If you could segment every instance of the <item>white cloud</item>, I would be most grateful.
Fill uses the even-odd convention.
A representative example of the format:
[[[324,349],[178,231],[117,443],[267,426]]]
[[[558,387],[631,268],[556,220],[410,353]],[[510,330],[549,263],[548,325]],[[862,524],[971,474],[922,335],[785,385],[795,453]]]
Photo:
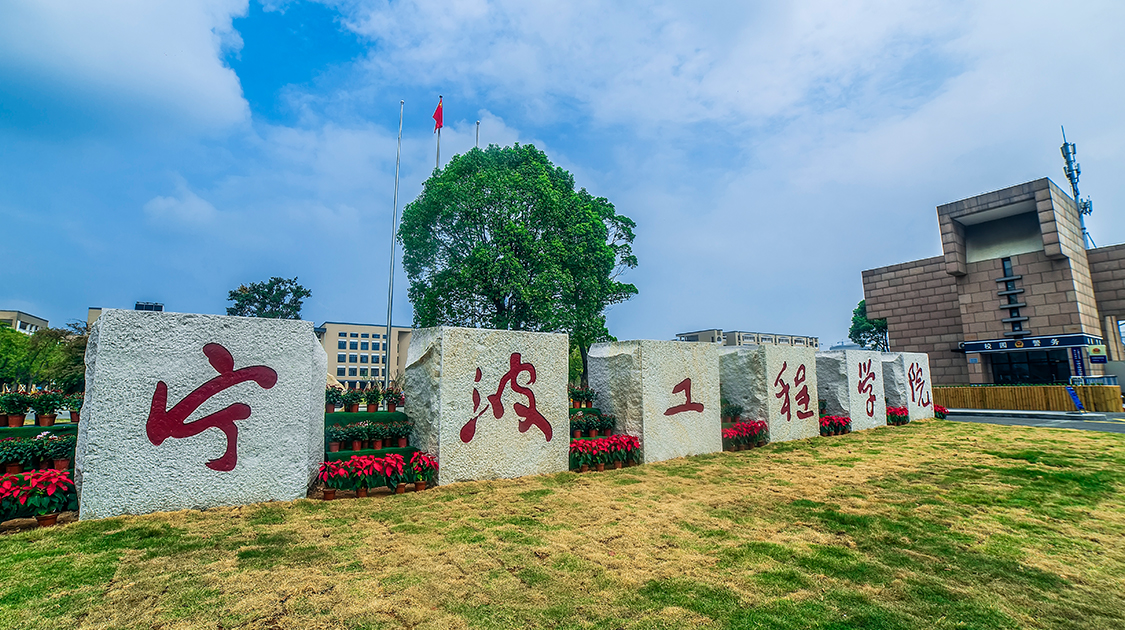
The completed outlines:
[[[32,108],[66,107],[89,114],[103,107],[135,124],[148,120],[184,122],[202,129],[222,128],[248,120],[249,111],[236,74],[221,61],[222,51],[241,47],[241,39],[232,26],[232,18],[247,13],[247,0],[181,0],[174,2],[154,2],[147,0],[117,0],[109,2],[88,2],[81,0],[44,0],[33,2],[0,2],[0,78]]]
[[[146,215],[156,223],[166,225],[191,226],[200,226],[212,223],[219,213],[211,203],[203,199],[190,189],[184,179],[177,174],[176,178],[175,193],[171,196],[157,196],[145,203],[143,209]]]

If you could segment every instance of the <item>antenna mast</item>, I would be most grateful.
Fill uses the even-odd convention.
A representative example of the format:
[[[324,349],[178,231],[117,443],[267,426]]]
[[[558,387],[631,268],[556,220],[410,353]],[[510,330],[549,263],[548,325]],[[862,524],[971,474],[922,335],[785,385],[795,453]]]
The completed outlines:
[[[1092,213],[1092,203],[1088,196],[1085,200],[1080,199],[1079,186],[1080,166],[1076,160],[1076,143],[1067,143],[1065,135],[1065,128],[1061,128],[1064,142],[1060,149],[1065,161],[1064,172],[1071,185],[1074,200],[1077,206],[1084,240],[1084,246],[1088,248],[1096,246],[1085,225],[1084,216]]]

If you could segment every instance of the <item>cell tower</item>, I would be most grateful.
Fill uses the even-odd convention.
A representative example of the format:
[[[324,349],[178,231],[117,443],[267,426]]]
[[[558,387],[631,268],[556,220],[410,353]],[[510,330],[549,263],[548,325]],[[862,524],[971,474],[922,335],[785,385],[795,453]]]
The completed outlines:
[[[1078,183],[1081,171],[1080,166],[1076,160],[1076,143],[1067,143],[1065,135],[1065,128],[1061,128],[1064,141],[1061,151],[1065,161],[1064,172],[1071,185],[1074,200],[1077,206],[1084,239],[1084,244],[1087,248],[1096,247],[1092,238],[1087,231],[1084,221],[1084,216],[1092,213],[1092,203],[1088,196],[1085,200],[1080,199]]]

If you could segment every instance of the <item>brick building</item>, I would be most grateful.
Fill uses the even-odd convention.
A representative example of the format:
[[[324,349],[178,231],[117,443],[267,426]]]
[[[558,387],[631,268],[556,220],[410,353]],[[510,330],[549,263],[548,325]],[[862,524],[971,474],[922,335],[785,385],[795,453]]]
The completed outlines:
[[[1117,323],[1125,317],[1125,244],[1086,250],[1078,211],[1071,197],[1045,178],[937,207],[944,255],[865,271],[862,275],[868,318],[887,319],[891,351],[929,352],[934,384],[945,384],[1067,381],[1070,376],[1090,376],[1119,371],[1125,356]]]

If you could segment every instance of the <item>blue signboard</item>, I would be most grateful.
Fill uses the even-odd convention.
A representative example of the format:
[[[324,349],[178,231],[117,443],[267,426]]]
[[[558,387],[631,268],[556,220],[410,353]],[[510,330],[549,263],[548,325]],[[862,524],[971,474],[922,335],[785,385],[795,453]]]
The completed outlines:
[[[1083,406],[1073,387],[1068,385],[1066,389],[1070,396],[1078,411],[1085,411]]]
[[[1104,355],[1092,355],[1089,357],[1092,364],[1099,364],[1099,363],[1103,364],[1108,362],[1108,357]]]
[[[1074,371],[1073,375],[1076,376],[1082,377],[1086,376],[1085,364],[1083,357],[1083,352],[1081,347],[1071,347],[1071,352]]]
[[[1084,334],[1071,334],[1067,335],[1029,337],[1018,339],[1000,339],[980,341],[969,341],[963,342],[963,350],[968,353],[1008,352],[1026,350],[1039,350],[1082,347],[1089,345],[1098,345],[1103,343],[1102,338]]]

